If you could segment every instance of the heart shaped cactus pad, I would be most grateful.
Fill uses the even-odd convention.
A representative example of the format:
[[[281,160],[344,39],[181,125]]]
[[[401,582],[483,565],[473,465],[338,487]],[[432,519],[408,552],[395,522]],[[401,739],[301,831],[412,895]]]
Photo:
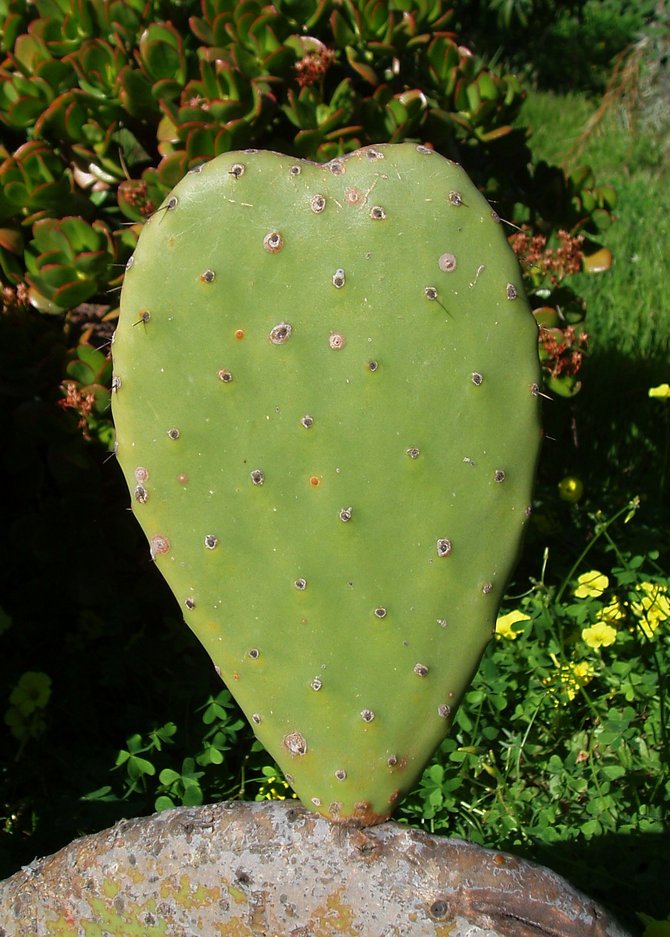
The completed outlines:
[[[365,148],[321,165],[266,151],[228,152],[188,172],[145,225],[125,277],[114,347],[113,410],[117,431],[117,454],[153,559],[173,590],[180,608],[262,741],[305,804],[336,821],[365,825],[386,819],[439,745],[487,644],[527,519],[540,438],[536,326],[523,292],[519,269],[498,217],[459,165],[422,146],[399,144]]]

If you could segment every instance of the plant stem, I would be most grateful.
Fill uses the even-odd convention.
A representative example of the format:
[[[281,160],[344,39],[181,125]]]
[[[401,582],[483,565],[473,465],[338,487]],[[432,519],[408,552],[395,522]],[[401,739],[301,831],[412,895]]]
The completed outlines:
[[[633,499],[621,508],[608,520],[601,525],[597,526],[593,537],[580,553],[560,587],[555,600],[558,605],[568,585],[572,580],[576,572],[586,557],[598,541],[617,520],[626,512],[636,511],[639,504],[638,499]]]

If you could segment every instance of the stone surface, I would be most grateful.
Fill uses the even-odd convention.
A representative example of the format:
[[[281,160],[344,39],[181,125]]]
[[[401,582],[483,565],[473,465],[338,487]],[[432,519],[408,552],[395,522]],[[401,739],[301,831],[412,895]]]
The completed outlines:
[[[151,817],[121,822],[109,830],[77,840],[53,856],[36,861],[0,885],[0,936],[5,937],[270,937],[330,937],[336,935],[376,937],[627,937],[624,929],[601,907],[578,892],[553,872],[510,855],[459,841],[430,835],[390,822],[363,831],[336,826],[290,802],[235,803],[169,810]]]

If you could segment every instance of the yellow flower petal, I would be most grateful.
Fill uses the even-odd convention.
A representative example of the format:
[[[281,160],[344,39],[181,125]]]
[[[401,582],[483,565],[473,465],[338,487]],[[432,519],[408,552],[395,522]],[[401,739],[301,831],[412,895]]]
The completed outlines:
[[[670,384],[664,383],[655,387],[649,388],[648,393],[649,398],[665,399],[670,398]]]
[[[521,630],[512,629],[512,625],[522,621],[530,620],[530,616],[516,610],[499,617],[496,622],[496,636],[513,640],[521,634]]]
[[[607,576],[596,570],[592,570],[580,575],[577,579],[578,584],[574,591],[574,595],[579,598],[597,597],[601,595],[609,585],[609,580]]]
[[[633,603],[632,607],[635,614],[651,613],[661,620],[670,619],[670,602],[666,587],[660,584],[650,582],[646,581],[641,583],[636,587],[636,591],[642,593],[642,597],[639,602]]]
[[[572,662],[563,665],[554,654],[549,654],[557,668],[557,672],[554,685],[562,691],[570,702],[574,699],[581,688],[585,686],[594,678],[596,671],[592,663],[588,661]],[[545,683],[552,683],[550,679]]]
[[[643,617],[638,620],[638,625],[647,639],[651,640],[659,626],[660,622],[658,619],[647,616],[648,617]]]
[[[583,640],[592,648],[606,647],[612,645],[616,640],[617,633],[615,628],[603,621],[598,621],[593,625],[582,630],[581,635]]]
[[[583,661],[571,665],[572,673],[581,686],[582,686],[589,682],[595,675],[595,669],[591,663],[587,661]]]
[[[598,617],[601,620],[612,624],[625,618],[625,610],[622,606],[618,598],[614,597],[610,603],[602,609]]]

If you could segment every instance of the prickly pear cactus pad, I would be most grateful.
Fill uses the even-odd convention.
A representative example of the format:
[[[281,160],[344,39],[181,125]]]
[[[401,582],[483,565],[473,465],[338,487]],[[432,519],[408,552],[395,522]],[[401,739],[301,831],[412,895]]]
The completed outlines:
[[[323,166],[260,150],[227,153],[188,173],[144,227],[125,279],[114,347],[113,411],[117,429],[117,453],[153,558],[220,674],[305,804],[336,821],[370,824],[387,818],[441,741],[489,639],[529,512],[530,494],[539,443],[537,334],[500,220],[460,167],[421,145],[367,147]]]

